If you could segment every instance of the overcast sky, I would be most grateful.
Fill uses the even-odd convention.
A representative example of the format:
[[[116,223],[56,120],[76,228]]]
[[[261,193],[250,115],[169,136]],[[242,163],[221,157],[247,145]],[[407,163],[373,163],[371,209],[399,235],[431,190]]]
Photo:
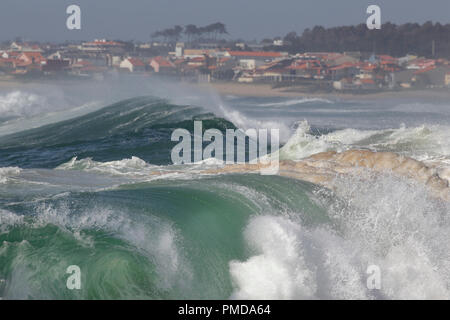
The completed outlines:
[[[415,22],[423,23],[428,20],[435,22],[450,23],[450,0],[286,0],[78,0],[0,0],[0,41],[12,39],[19,36],[27,40],[48,40],[55,41],[103,38],[130,40],[149,40],[149,35],[156,30],[177,24],[182,25],[190,24],[203,25],[219,21],[226,24],[232,39],[260,40],[266,37],[282,36],[291,31],[301,33],[304,29],[315,25],[332,26],[358,24],[366,21],[366,9],[369,4],[378,4],[382,10],[382,23],[389,21],[396,23]],[[69,31],[66,27],[66,7],[71,4],[80,5],[82,12],[82,31]]]

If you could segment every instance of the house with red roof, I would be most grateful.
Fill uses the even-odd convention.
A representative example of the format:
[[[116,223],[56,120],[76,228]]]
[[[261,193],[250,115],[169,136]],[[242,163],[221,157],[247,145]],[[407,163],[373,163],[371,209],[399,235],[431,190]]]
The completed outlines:
[[[43,64],[46,60],[41,54],[40,52],[24,52],[18,56],[17,59],[21,61],[25,65],[39,65]]]
[[[160,56],[156,56],[158,57],[152,58],[150,59],[149,63],[150,65],[156,73],[161,73],[168,74],[176,72],[176,68],[174,64],[171,61]]]
[[[45,74],[56,73],[67,71],[69,70],[70,60],[66,59],[49,59],[42,65],[42,70]]]
[[[143,61],[137,58],[134,58],[130,57],[125,59],[119,64],[120,69],[127,70],[130,72],[143,72],[146,70],[146,66]]]
[[[360,74],[360,65],[359,63],[351,62],[345,62],[343,63],[327,69],[330,75],[333,80],[339,80],[343,78],[354,77]]]
[[[259,67],[267,63],[277,60],[281,59],[287,56],[287,54],[279,52],[259,51],[227,51],[227,56],[235,60],[239,61],[238,64],[244,69],[254,69]]]
[[[0,68],[4,71],[10,71],[15,69],[17,65],[21,64],[21,61],[18,60],[14,58],[6,58],[0,57]]]

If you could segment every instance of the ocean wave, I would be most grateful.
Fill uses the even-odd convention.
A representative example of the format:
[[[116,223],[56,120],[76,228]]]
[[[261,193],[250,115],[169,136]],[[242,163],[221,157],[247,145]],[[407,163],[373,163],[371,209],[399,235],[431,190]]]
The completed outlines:
[[[164,100],[152,97],[140,97],[119,102],[79,117],[51,124],[2,137],[1,146],[43,146],[59,144],[66,144],[76,141],[82,141],[99,140],[104,138],[122,134],[135,134],[156,125],[175,123],[192,118],[192,117],[201,113],[200,107],[170,105]]]
[[[333,187],[329,189],[286,178],[251,175],[251,171],[219,176],[211,173],[201,180],[198,175],[192,175],[191,179],[144,183],[101,192],[68,192],[56,198],[30,203],[31,214],[1,213],[10,220],[8,230],[20,231],[17,241],[0,234],[0,255],[14,272],[0,275],[7,280],[7,289],[1,293],[5,298],[44,297],[74,298],[65,288],[42,286],[42,282],[57,284],[67,265],[78,264],[90,277],[78,298],[175,298],[210,297],[242,299],[368,299],[449,298],[450,262],[448,243],[450,232],[449,203],[432,196],[425,184],[388,171],[363,171],[360,162],[351,164],[341,174],[332,174]],[[378,265],[382,272],[382,290],[370,291],[366,284],[368,265]],[[125,170],[145,171],[148,165],[138,159],[127,159],[114,164],[119,175]],[[102,164],[75,161],[60,173],[90,170]],[[57,255],[60,261],[52,265],[45,261],[49,255]],[[323,162],[313,172],[318,174],[333,162]],[[125,289],[119,293],[113,288],[123,285]],[[32,270],[47,270],[38,274]],[[209,164],[197,163],[200,168]],[[415,275],[412,280],[407,276],[411,273]],[[392,159],[385,159],[385,163],[392,163]]]
[[[421,161],[430,161],[434,159],[438,160],[446,157],[450,157],[450,127],[446,126],[435,125],[414,127],[409,127],[402,126],[397,129],[373,130],[368,130],[346,129],[333,131],[329,133],[318,135],[311,134],[311,129],[307,121],[301,121],[295,132],[280,150],[280,155],[281,159],[298,160],[303,159],[317,153],[329,151],[335,151],[340,152],[348,150],[362,148],[378,152],[393,152],[417,159]]]
[[[0,256],[7,257],[13,253],[7,248],[19,245],[13,259],[8,262],[13,265],[12,272],[7,279],[7,287],[0,294],[8,299],[23,299],[33,297],[52,297],[51,286],[43,288],[39,286],[36,277],[42,276],[27,268],[32,266],[46,269],[49,283],[57,280],[57,276],[76,260],[84,270],[90,269],[89,279],[97,285],[89,286],[90,290],[85,292],[85,296],[113,298],[116,293],[110,288],[121,283],[126,286],[119,296],[128,297],[146,296],[148,289],[133,278],[137,262],[133,255],[145,257],[144,261],[139,262],[139,267],[150,276],[153,271],[159,276],[147,283],[164,292],[181,283],[189,282],[191,277],[189,266],[179,249],[180,236],[171,224],[154,216],[130,215],[117,209],[99,206],[79,212],[74,211],[67,202],[61,201],[56,205],[41,203],[37,205],[33,216],[23,216],[1,211],[3,233],[19,227],[31,239],[20,243],[6,242],[0,247]],[[33,240],[33,234],[44,235],[55,227],[59,230],[53,236],[61,242],[61,246],[50,241],[45,247],[39,247],[31,253],[28,247]],[[45,250],[60,257],[57,264],[50,266],[35,257],[46,256]],[[99,253],[98,249],[102,246],[102,237],[114,243],[114,239],[123,240],[128,246],[116,242],[115,247]],[[92,259],[88,262],[80,260],[89,251]],[[64,252],[64,247],[72,247],[71,256]],[[19,267],[18,261],[28,262],[25,269]],[[115,277],[108,273],[107,269],[116,271]],[[70,235],[74,241],[70,241],[64,234]],[[15,277],[20,270],[23,277]],[[98,253],[101,258],[95,258]]]
[[[255,216],[250,219],[245,231],[246,244],[253,253],[246,261],[230,261],[230,272],[234,285],[234,291],[231,297],[237,299],[450,299],[450,259],[448,243],[450,229],[449,206],[429,198],[424,187],[390,175],[379,175],[364,178],[357,176],[347,176],[340,178],[335,193],[339,198],[329,197],[329,191],[320,188],[315,194],[325,202],[331,222],[328,226],[309,227],[295,216],[287,217],[272,215]],[[370,290],[366,284],[369,275],[368,266],[377,266],[381,272],[381,287],[377,290]]]
[[[226,165],[215,158],[185,165],[172,165],[167,161],[153,162],[155,158],[141,152],[145,148],[153,157],[171,149],[165,142],[174,126],[192,130],[193,121],[206,111],[198,107],[173,105],[153,97],[141,97],[123,101],[84,116],[4,137],[0,141],[3,159],[20,159],[0,169],[0,278],[5,280],[0,289],[0,297],[16,299],[30,298],[87,299],[147,298],[158,299],[226,298],[241,299],[423,299],[450,298],[450,201],[450,174],[449,127],[434,125],[367,130],[349,128],[323,133],[311,129],[307,121],[300,122],[294,134],[287,137],[280,151],[279,176],[260,176],[259,171],[263,165]],[[277,119],[257,120],[219,103],[218,112],[235,127],[278,128],[282,125]],[[65,287],[66,267],[75,264],[80,266],[84,275],[82,291],[72,292]],[[377,265],[381,271],[381,289],[373,291],[367,288],[367,267]],[[201,118],[222,129],[231,124],[209,115]],[[42,170],[42,163],[33,161],[40,157],[53,159]]]

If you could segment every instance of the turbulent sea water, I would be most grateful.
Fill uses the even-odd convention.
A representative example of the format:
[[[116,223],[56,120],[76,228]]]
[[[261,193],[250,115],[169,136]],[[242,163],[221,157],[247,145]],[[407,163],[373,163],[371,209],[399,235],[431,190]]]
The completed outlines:
[[[247,173],[231,174],[205,174],[204,169],[218,167],[214,161],[207,160],[190,165],[174,166],[170,162],[171,134],[175,128],[193,129],[193,119],[202,119],[206,128],[281,128],[281,159],[298,161],[321,152],[359,149],[394,152],[421,161],[434,169],[442,180],[450,180],[450,103],[443,101],[392,99],[342,101],[338,99],[246,98],[202,94],[177,87],[127,89],[128,95],[117,94],[121,86],[108,89],[79,88],[69,92],[60,86],[0,92],[0,298],[8,299],[367,299],[450,298],[450,206],[447,201],[434,197],[428,187],[406,177],[385,173],[359,172],[336,176],[333,190],[296,179]],[[81,270],[81,290],[68,290],[66,268],[77,264]],[[367,286],[367,267],[375,264],[381,269],[381,290],[370,290]]]

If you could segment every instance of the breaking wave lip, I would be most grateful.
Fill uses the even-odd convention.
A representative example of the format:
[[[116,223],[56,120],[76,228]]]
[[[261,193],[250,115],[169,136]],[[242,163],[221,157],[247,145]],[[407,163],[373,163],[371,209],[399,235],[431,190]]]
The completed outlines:
[[[417,127],[407,127],[403,125],[396,129],[370,130],[346,129],[338,130],[317,136],[311,133],[311,128],[306,120],[301,122],[293,135],[288,140],[285,145],[280,148],[280,159],[291,160],[295,161],[304,159],[318,153],[332,151],[340,152],[357,149],[364,149],[376,152],[392,152],[418,160],[434,168],[438,171],[440,176],[450,182],[450,127],[438,125],[424,125]]]
[[[423,163],[428,167],[436,171],[440,178],[450,183],[450,151],[448,143],[450,136],[450,128],[441,126],[426,126],[407,128],[403,126],[397,129],[375,130],[367,130],[347,129],[339,130],[318,136],[311,134],[309,125],[306,121],[302,121],[296,131],[287,142],[279,151],[280,160],[302,161],[312,156],[331,151],[340,153],[355,150],[368,150],[374,152],[381,152],[378,156],[383,157],[382,153],[391,152],[414,159]],[[179,166],[171,165],[159,166],[148,164],[143,160],[136,157],[103,163],[94,161],[90,158],[79,160],[74,158],[67,163],[61,165],[56,169],[65,170],[76,170],[126,176],[138,179],[151,179],[192,177],[193,174],[201,175],[218,173],[223,166],[223,162],[213,159],[207,159],[197,163]],[[320,176],[320,168],[316,168]]]

